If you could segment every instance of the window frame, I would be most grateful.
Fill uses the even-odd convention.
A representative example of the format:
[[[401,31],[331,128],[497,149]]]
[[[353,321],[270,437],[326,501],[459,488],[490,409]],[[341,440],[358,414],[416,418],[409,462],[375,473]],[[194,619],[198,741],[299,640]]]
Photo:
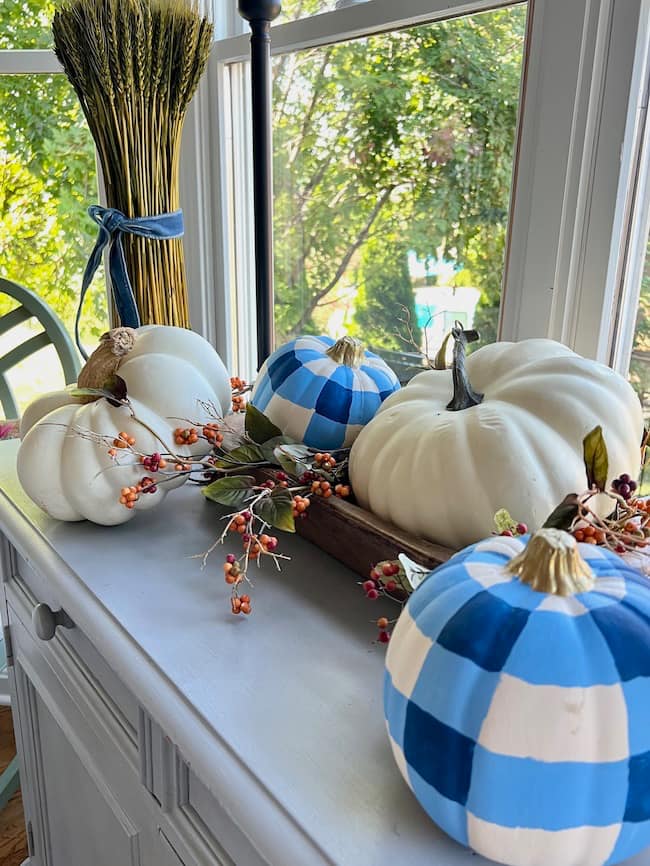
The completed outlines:
[[[616,289],[611,281],[611,252],[617,241],[616,211],[621,199],[620,154],[626,134],[628,107],[635,85],[635,51],[645,0],[529,0],[528,26],[502,294],[499,338],[513,340],[535,336],[556,338],[586,355],[605,360],[602,339]],[[389,0],[371,1],[273,26],[271,49],[273,55],[422,23],[436,21],[510,5],[509,0],[404,0],[399,5]],[[241,22],[215,42],[209,77],[219,80],[228,64],[247,60],[249,41]],[[232,200],[222,200],[215,209],[217,235],[223,236],[223,222],[234,217]],[[231,355],[250,376],[254,361],[244,347]],[[253,307],[244,318],[248,323],[255,321],[252,285],[236,305]],[[601,314],[585,334],[585,311],[595,309]],[[234,302],[224,292],[217,298],[217,308],[228,311]],[[215,0],[215,16],[234,6],[230,0]],[[238,210],[237,223],[241,226],[250,220],[252,204],[248,204],[249,212]],[[214,118],[215,129],[224,123],[222,102]],[[554,130],[551,142],[539,132],[550,126]],[[237,341],[235,334],[228,335],[231,352]],[[246,165],[246,155],[240,155],[240,165]],[[226,280],[216,286],[223,292]],[[237,207],[247,207],[241,198]]]
[[[639,110],[640,45],[647,36],[649,0],[529,0],[528,25],[504,271],[499,337],[506,340],[546,335],[624,370],[630,320],[636,302],[630,269],[622,266],[621,253],[631,228],[630,183],[633,172],[635,123],[631,120]],[[185,127],[181,165],[182,202],[186,226],[185,242],[192,325],[216,346],[230,367],[246,377],[254,376],[255,316],[250,148],[233,142],[250,140],[250,102],[245,75],[232,77],[229,64],[248,61],[249,29],[237,13],[235,0],[211,0],[215,23],[215,42],[208,68],[189,110]],[[271,51],[275,54],[511,5],[511,0],[371,0],[272,27]],[[52,50],[0,50],[0,74],[61,73],[61,67]],[[619,305],[619,332],[613,331],[611,310]],[[552,137],[541,133],[552,127]]]

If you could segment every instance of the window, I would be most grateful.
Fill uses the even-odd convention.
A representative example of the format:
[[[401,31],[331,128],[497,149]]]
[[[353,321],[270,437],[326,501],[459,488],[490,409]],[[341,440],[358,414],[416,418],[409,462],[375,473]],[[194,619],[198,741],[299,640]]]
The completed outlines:
[[[0,47],[7,49],[0,53],[0,100],[3,107],[0,123],[0,274],[33,290],[49,304],[72,333],[82,274],[96,236],[95,226],[86,215],[88,205],[97,201],[98,195],[94,146],[75,94],[50,51],[22,49],[47,49],[51,44],[49,25],[53,4],[26,0],[9,0],[0,6]],[[8,375],[20,407],[24,407],[37,393],[61,386],[64,380],[52,346],[21,363]],[[86,346],[92,346],[107,326],[108,318],[105,292],[98,278],[85,305],[81,334]],[[31,334],[29,322],[0,336],[0,355],[26,340]],[[0,296],[0,314],[7,313],[15,302]]]
[[[413,323],[418,349],[436,345],[448,322],[460,317],[479,328],[483,341],[492,342],[496,337],[526,24],[526,5],[522,5],[280,55],[274,59],[274,164],[276,339],[279,343],[305,332],[327,333],[335,338],[346,332],[362,338],[376,350],[404,350],[397,326],[405,307]]]
[[[633,66],[646,0],[619,3],[608,0],[529,0],[528,4],[488,0],[403,0],[398,4],[377,0],[324,9],[321,4],[308,16],[297,0],[284,0],[283,14],[271,28],[274,78],[276,314],[278,340],[290,334],[297,323],[311,329],[372,331],[372,321],[381,321],[370,341],[389,343],[390,320],[367,301],[383,284],[413,300],[414,321],[422,327],[432,313],[441,325],[455,313],[479,324],[487,340],[551,336],[592,357],[603,357],[604,326],[600,312],[615,303],[608,277],[611,245],[623,237],[618,219],[620,154],[626,130],[627,104],[635,86]],[[221,274],[217,270],[220,346],[243,376],[254,375],[254,290],[247,28],[233,22],[216,43],[209,84],[216,113],[218,172],[213,184],[215,257],[227,263]],[[417,66],[427,43],[459,44],[458,56],[438,54],[440,67],[427,70],[430,81],[405,82],[399,64]],[[395,186],[368,230],[368,237],[346,257],[381,196],[379,152],[395,171]],[[430,164],[423,153],[409,165],[405,150],[390,152],[385,142],[424,131],[429,116]],[[370,151],[367,118],[383,111],[383,126]],[[362,72],[370,60],[383,78],[383,91]],[[398,93],[421,101],[424,111],[409,116],[409,99],[390,101]],[[428,181],[435,177],[439,198],[428,192],[432,206],[426,211]],[[325,163],[324,183],[309,186]],[[473,87],[452,89],[474,73]],[[433,292],[444,302],[440,311],[429,296]],[[328,163],[328,146],[339,149]],[[481,96],[472,104],[472,90],[478,88]],[[382,263],[376,244],[387,253]]]

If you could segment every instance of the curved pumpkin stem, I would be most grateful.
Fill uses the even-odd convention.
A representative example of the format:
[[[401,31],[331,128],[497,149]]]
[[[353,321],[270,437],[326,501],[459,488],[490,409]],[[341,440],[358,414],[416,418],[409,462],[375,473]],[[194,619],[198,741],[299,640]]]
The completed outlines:
[[[136,330],[128,327],[118,327],[102,335],[98,348],[93,352],[80,372],[77,384],[79,388],[90,388],[97,389],[102,388],[111,375],[115,373],[120,365],[135,345],[137,338]]]
[[[594,576],[591,569],[581,556],[575,538],[567,532],[556,529],[547,528],[540,530],[532,536],[525,549],[508,563],[507,570],[538,592],[562,596],[569,596],[591,590],[594,584]]]
[[[454,390],[453,398],[446,407],[449,411],[460,411],[481,403],[484,395],[474,391],[470,383],[466,369],[466,347],[468,343],[473,342],[479,339],[479,333],[475,330],[464,330],[461,322],[456,321],[450,335],[454,340],[454,344],[452,368],[452,374]]]
[[[337,364],[343,364],[352,368],[358,368],[362,364],[365,352],[365,347],[360,341],[352,337],[345,335],[335,342],[325,353]]]

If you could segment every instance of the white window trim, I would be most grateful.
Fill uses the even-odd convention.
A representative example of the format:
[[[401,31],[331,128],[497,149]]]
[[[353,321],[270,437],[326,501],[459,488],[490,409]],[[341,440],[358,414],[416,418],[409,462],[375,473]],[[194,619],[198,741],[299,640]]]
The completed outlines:
[[[609,278],[616,211],[621,199],[619,173],[630,95],[637,83],[634,72],[634,53],[643,0],[529,0],[529,29],[507,251],[504,273],[500,335],[503,340],[545,335],[559,339],[587,355],[604,359],[603,330],[616,288]],[[402,26],[431,22],[509,4],[502,2],[471,2],[432,0],[369,0],[369,2],[272,27],[272,53],[276,54],[324,44]],[[217,68],[248,57],[248,37],[231,32],[230,38],[218,40],[213,51]],[[221,11],[234,7],[230,0],[216,0]],[[219,309],[228,308],[225,296],[216,300]],[[223,203],[216,209],[219,216],[230,213]],[[598,312],[597,322],[585,312]]]
[[[612,340],[612,314],[622,287],[633,286],[641,253],[620,244],[621,233],[630,228],[630,168],[638,148],[639,90],[643,64],[634,48],[648,39],[640,25],[648,18],[648,0],[529,0],[529,28],[503,288],[500,336],[505,340],[547,335],[625,370],[631,346],[630,327],[639,298],[628,288],[621,314],[618,350]],[[217,37],[208,69],[187,118],[181,167],[182,201],[186,225],[185,241],[192,326],[214,343],[231,368],[248,377],[253,373],[255,337],[250,147],[233,148],[233,123],[238,141],[250,139],[250,110],[244,75],[230,75],[228,64],[247,60],[249,48],[248,26],[237,13],[235,0],[213,0]],[[330,12],[272,27],[272,52],[276,54],[402,27],[510,5],[510,0],[370,0]],[[0,73],[61,73],[61,66],[52,51],[0,50]],[[634,200],[650,199],[650,179],[637,177]],[[250,286],[244,297],[234,297],[234,285]],[[233,98],[243,111],[231,113]]]

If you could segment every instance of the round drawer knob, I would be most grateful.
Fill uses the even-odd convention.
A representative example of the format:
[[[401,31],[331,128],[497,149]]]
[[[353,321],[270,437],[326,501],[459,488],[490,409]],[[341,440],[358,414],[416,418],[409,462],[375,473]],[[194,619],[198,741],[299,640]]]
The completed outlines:
[[[32,622],[37,636],[42,640],[46,641],[51,640],[54,636],[58,626],[68,628],[72,628],[74,624],[70,618],[63,609],[54,612],[46,603],[39,603],[34,609],[32,615]]]

